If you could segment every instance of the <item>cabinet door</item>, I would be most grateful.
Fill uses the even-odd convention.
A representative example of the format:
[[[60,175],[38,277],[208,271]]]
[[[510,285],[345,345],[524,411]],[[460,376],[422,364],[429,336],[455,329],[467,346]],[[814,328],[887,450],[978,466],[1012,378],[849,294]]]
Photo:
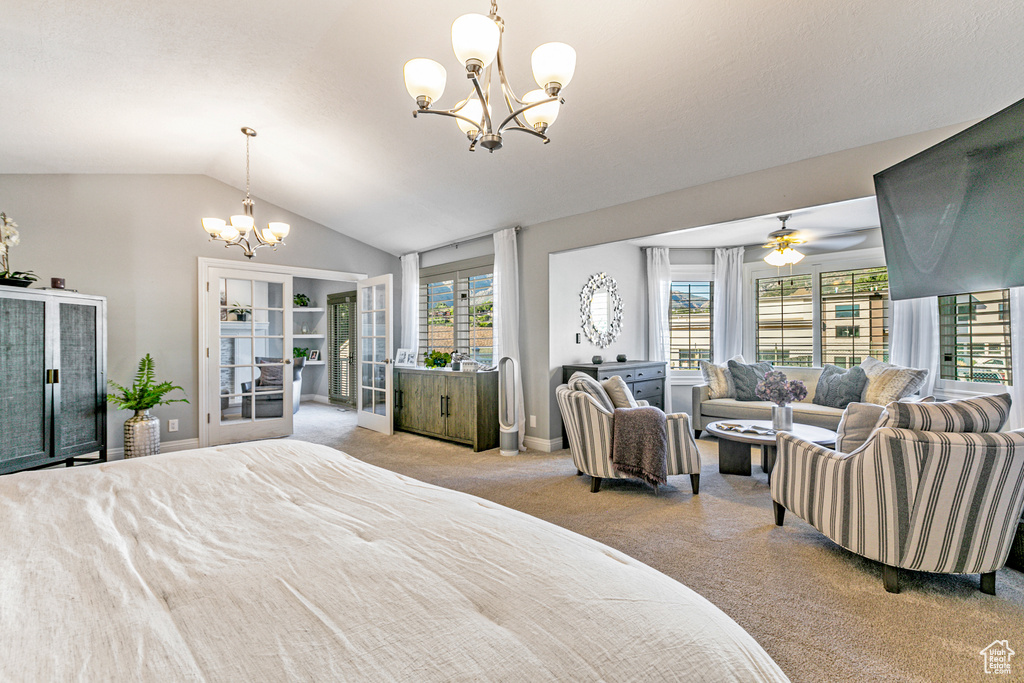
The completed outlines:
[[[401,375],[403,424],[405,429],[438,436],[444,436],[443,398],[445,391],[445,378],[443,374],[408,372]]]
[[[476,389],[475,378],[471,375],[452,375],[447,378],[446,423],[446,430],[448,438],[471,442],[475,439],[476,432]]]
[[[49,349],[46,343],[47,319],[51,311],[43,298],[17,294],[4,294],[0,299],[0,473],[46,464],[51,452],[50,426],[52,417],[52,386],[45,381],[49,365]]]
[[[105,434],[105,345],[102,302],[71,300],[58,300],[59,312],[57,328],[58,345],[55,351],[54,366],[59,369],[58,381],[54,386],[54,425],[55,455],[59,460],[101,450]]]

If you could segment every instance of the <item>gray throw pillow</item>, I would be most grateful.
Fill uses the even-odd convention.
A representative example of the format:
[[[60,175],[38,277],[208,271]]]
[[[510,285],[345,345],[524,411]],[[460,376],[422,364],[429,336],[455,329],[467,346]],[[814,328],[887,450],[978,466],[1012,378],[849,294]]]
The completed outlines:
[[[260,374],[256,381],[257,386],[283,386],[283,371],[284,369],[282,365],[263,365],[258,368]],[[283,363],[283,359],[278,358],[256,357],[257,364],[268,363]]]
[[[755,391],[757,384],[764,379],[765,374],[773,368],[770,362],[747,364],[729,360],[728,365],[736,390],[736,399],[742,401],[757,401],[761,400],[756,396]]]
[[[816,387],[813,403],[815,404],[837,408],[845,408],[852,402],[859,402],[868,377],[862,367],[858,366],[845,370],[834,365],[827,364],[823,368]]]

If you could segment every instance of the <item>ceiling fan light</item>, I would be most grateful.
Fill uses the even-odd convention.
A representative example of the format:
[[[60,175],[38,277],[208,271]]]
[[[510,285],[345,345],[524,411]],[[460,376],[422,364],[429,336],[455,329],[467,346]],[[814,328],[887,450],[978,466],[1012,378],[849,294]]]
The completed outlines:
[[[411,97],[419,103],[421,97],[426,99],[427,105],[441,98],[446,84],[446,71],[442,65],[434,60],[423,58],[417,58],[408,61],[405,65],[404,70],[406,88]]]
[[[467,101],[458,113],[462,116],[477,122],[475,126],[460,118],[455,119],[458,126],[462,132],[468,135],[474,135],[483,128],[482,122],[484,117],[483,114],[483,107],[480,100],[474,98]]]
[[[782,254],[786,259],[786,263],[791,265],[800,262],[804,257],[805,255],[787,246],[782,252]]]
[[[576,63],[576,52],[572,47],[564,43],[556,42],[550,42],[537,47],[532,54],[531,61],[533,72],[537,85],[553,95],[569,84],[574,74]],[[557,85],[552,91],[551,83]]]
[[[223,229],[226,224],[224,220],[216,218],[205,217],[201,219],[203,227],[206,232],[211,235],[216,235]]]
[[[773,266],[779,267],[789,264],[782,250],[778,249],[771,250],[764,258],[764,261]]]
[[[282,222],[268,222],[268,227],[273,236],[278,240],[283,240],[290,233],[290,225]]]
[[[523,116],[529,125],[536,129],[539,125],[543,127],[547,127],[554,123],[557,118],[560,107],[558,100],[548,102],[532,107],[523,111]],[[536,89],[528,92],[523,96],[523,102],[527,104],[545,100],[550,98],[544,90]]]
[[[453,50],[457,58],[465,67],[469,68],[471,59],[480,62],[481,68],[485,68],[494,60],[500,40],[500,30],[495,21],[484,15],[472,13],[458,17],[452,24],[452,42]]]

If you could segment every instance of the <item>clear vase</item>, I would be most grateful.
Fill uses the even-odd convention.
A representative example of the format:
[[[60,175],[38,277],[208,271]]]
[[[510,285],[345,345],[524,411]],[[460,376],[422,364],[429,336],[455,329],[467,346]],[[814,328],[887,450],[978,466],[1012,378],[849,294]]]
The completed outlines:
[[[126,420],[124,424],[124,459],[151,455],[160,453],[160,419],[150,414],[150,410],[146,410],[136,410],[134,416]]]
[[[772,428],[777,431],[788,431],[793,429],[793,408],[789,405],[777,405],[772,407]]]

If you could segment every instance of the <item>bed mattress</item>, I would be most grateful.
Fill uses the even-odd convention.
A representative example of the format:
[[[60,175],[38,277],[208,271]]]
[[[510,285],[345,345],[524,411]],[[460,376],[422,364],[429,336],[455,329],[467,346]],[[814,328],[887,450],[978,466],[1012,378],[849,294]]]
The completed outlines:
[[[20,473],[0,478],[0,681],[284,681],[634,681],[638,680],[781,681],[787,678],[754,639],[714,605],[673,579],[609,547],[533,517],[472,496],[423,483],[362,462],[330,448],[296,441],[270,441],[194,450],[78,468]]]

